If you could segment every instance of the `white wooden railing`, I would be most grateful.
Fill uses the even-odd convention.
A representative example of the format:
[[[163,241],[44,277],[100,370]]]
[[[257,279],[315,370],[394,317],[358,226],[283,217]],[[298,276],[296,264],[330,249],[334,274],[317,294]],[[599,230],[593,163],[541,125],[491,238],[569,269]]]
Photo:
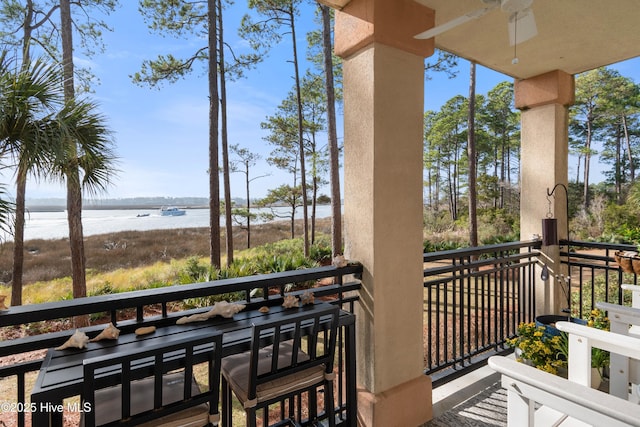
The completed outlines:
[[[614,329],[623,329],[627,334],[605,331],[569,322],[558,322],[555,327],[568,334],[569,346],[568,379],[552,375],[504,357],[492,357],[489,361],[489,366],[502,374],[502,386],[508,391],[508,426],[640,426],[640,406],[636,404],[634,394],[629,392],[629,383],[637,382],[635,367],[640,366],[640,338],[628,335],[629,326],[640,320],[640,309],[607,304],[599,307],[608,311]],[[598,348],[611,352],[612,362],[610,380],[610,387],[619,394],[608,394],[591,388],[591,360],[593,348]],[[625,329],[619,325],[627,325]]]
[[[621,398],[625,398],[636,403],[640,403],[640,390],[638,384],[640,384],[640,362],[634,359],[630,359],[624,355],[612,353],[610,365],[610,394],[614,395]],[[603,302],[596,303],[596,307],[607,312],[610,322],[610,328],[611,332],[640,338],[640,286],[624,284],[620,286],[624,290],[632,292],[632,302],[631,307],[624,306]]]
[[[552,374],[547,373],[507,357],[494,356],[489,359],[489,366],[502,375],[502,385],[507,391],[508,407],[507,422],[509,427],[548,426],[599,426],[603,427],[640,426],[640,407],[627,401]]]

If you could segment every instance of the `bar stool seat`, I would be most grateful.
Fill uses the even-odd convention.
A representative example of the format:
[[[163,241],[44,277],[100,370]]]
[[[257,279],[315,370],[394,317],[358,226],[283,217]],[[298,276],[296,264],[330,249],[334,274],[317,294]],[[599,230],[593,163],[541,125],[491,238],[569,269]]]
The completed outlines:
[[[333,366],[336,342],[339,308],[328,304],[315,307],[309,307],[287,312],[273,319],[267,319],[252,326],[251,349],[247,352],[223,358],[221,363],[223,422],[224,427],[231,427],[231,400],[233,393],[246,411],[246,426],[253,427],[257,426],[257,409],[264,409],[263,425],[269,425],[269,410],[271,405],[280,405],[280,416],[277,426],[305,423],[301,407],[306,406],[310,422],[324,417],[330,426],[335,426],[334,377]],[[320,389],[324,394],[324,411],[318,413],[318,403],[317,394]]]
[[[230,356],[223,359],[221,367],[222,373],[228,380],[231,387],[238,399],[244,407],[253,403],[257,404],[300,389],[305,389],[310,386],[323,381],[326,368],[322,365],[317,365],[304,370],[263,383],[257,385],[255,402],[248,399],[249,389],[249,382],[251,374],[249,367],[251,352],[244,353]],[[271,357],[273,353],[273,346],[269,346],[259,350],[258,361],[258,375],[263,375],[269,372],[271,365]],[[280,343],[278,355],[278,370],[288,367],[292,358],[293,348],[292,341]],[[309,356],[301,350],[298,353],[298,361],[303,362],[309,360]]]

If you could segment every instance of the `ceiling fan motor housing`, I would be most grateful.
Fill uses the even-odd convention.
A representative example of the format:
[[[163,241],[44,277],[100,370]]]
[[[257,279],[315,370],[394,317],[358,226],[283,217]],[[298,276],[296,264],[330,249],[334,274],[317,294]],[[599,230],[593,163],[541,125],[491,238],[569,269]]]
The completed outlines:
[[[523,11],[525,9],[529,8],[533,2],[533,0],[501,0],[501,9],[505,12],[510,14]]]

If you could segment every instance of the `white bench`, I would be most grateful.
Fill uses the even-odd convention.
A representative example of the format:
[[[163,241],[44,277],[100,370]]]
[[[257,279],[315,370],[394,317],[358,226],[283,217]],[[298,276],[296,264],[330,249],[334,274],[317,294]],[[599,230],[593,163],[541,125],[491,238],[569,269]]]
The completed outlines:
[[[632,304],[631,306],[636,308],[640,308],[640,286],[636,285],[628,284],[622,284],[621,287],[623,290],[627,290],[631,292],[632,292]]]
[[[506,357],[494,356],[488,360],[489,366],[502,375],[502,386],[507,390],[508,408],[507,421],[509,426],[515,427],[528,426],[600,426],[605,427],[628,426],[640,426],[640,407],[629,402],[588,387],[542,371]]]
[[[640,403],[640,391],[637,386],[640,382],[640,363],[623,355],[617,354],[612,354],[610,366],[610,393],[618,397],[625,398],[636,403]],[[596,303],[596,307],[607,312],[608,317],[610,321],[610,330],[615,333],[632,336],[640,338],[640,286],[623,284],[621,289],[632,292],[632,306],[630,307],[603,302]],[[631,389],[628,387],[631,382]]]
[[[628,389],[630,374],[630,365],[635,364],[640,357],[640,338],[613,332],[606,331],[586,326],[568,322],[559,322],[555,325],[559,330],[568,333],[569,345],[568,376],[569,380],[585,385],[590,384],[591,368],[591,352],[593,347],[599,348],[611,352],[611,358],[615,360],[619,357],[625,362],[614,368],[610,368],[610,389],[621,387]],[[628,400],[628,392],[613,395]],[[625,309],[633,309],[629,307],[621,307]]]

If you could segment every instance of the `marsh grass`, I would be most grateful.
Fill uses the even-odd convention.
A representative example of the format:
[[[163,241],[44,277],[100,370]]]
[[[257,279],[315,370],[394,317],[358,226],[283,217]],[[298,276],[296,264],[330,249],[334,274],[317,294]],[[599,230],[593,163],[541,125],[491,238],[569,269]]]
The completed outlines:
[[[182,282],[189,263],[193,269],[209,263],[209,244],[208,230],[204,228],[194,229],[158,230],[140,232],[132,231],[85,237],[85,247],[87,262],[87,295],[100,295],[149,288]],[[25,242],[25,269],[23,296],[23,304],[31,304],[72,298],[68,239],[52,240],[34,240]],[[288,246],[295,246],[295,243],[274,244],[289,237],[289,222],[276,222],[252,227],[252,249],[246,250],[246,235],[244,231],[233,229],[236,247],[235,258],[255,257],[266,251],[286,252]],[[0,244],[0,283],[0,294],[10,295],[11,265],[13,246],[11,242]],[[37,322],[26,325],[14,333],[28,335],[72,328],[66,319],[59,322]],[[17,393],[17,385],[13,377],[0,379],[0,400],[13,401]],[[15,413],[0,413],[0,425],[17,426]],[[78,425],[79,413],[64,411],[64,426]],[[243,424],[244,412],[234,398],[234,424]],[[318,220],[318,233],[330,234],[330,219]],[[29,373],[26,387],[31,388],[37,373]],[[274,261],[272,269],[284,268],[285,264]],[[206,381],[203,373],[196,372],[197,381]],[[298,222],[296,236],[301,235],[301,228]],[[266,248],[257,248],[268,243],[276,245]],[[78,402],[77,396],[69,402]],[[31,415],[27,414],[27,426]],[[10,359],[4,363],[13,363]]]
[[[95,271],[87,274],[87,294],[91,296],[149,288],[160,283],[176,283],[181,269],[187,261],[181,260],[172,260],[168,263],[157,262],[151,265],[132,268],[120,268],[114,271],[100,273]],[[23,304],[35,304],[72,298],[72,282],[70,276],[46,281],[40,281],[26,285],[23,289]],[[2,285],[0,289],[0,294],[10,295],[11,291],[10,285]]]
[[[181,282],[180,275],[184,270],[189,259],[195,259],[202,264],[209,264],[209,234],[207,228],[140,231],[128,231],[85,237],[85,250],[87,262],[87,295],[105,294],[108,289],[120,292],[154,287]],[[25,241],[25,251],[23,303],[29,304],[68,299],[72,297],[71,269],[68,239],[38,240]],[[257,225],[252,227],[252,249],[246,253],[246,232],[240,229],[234,229],[235,258],[253,255],[259,246],[289,238],[290,223],[285,221]],[[0,294],[10,295],[13,242],[0,243]],[[330,233],[330,218],[316,220],[319,233]],[[296,236],[301,234],[300,221],[298,221]],[[225,237],[223,232],[222,240],[223,250]]]

